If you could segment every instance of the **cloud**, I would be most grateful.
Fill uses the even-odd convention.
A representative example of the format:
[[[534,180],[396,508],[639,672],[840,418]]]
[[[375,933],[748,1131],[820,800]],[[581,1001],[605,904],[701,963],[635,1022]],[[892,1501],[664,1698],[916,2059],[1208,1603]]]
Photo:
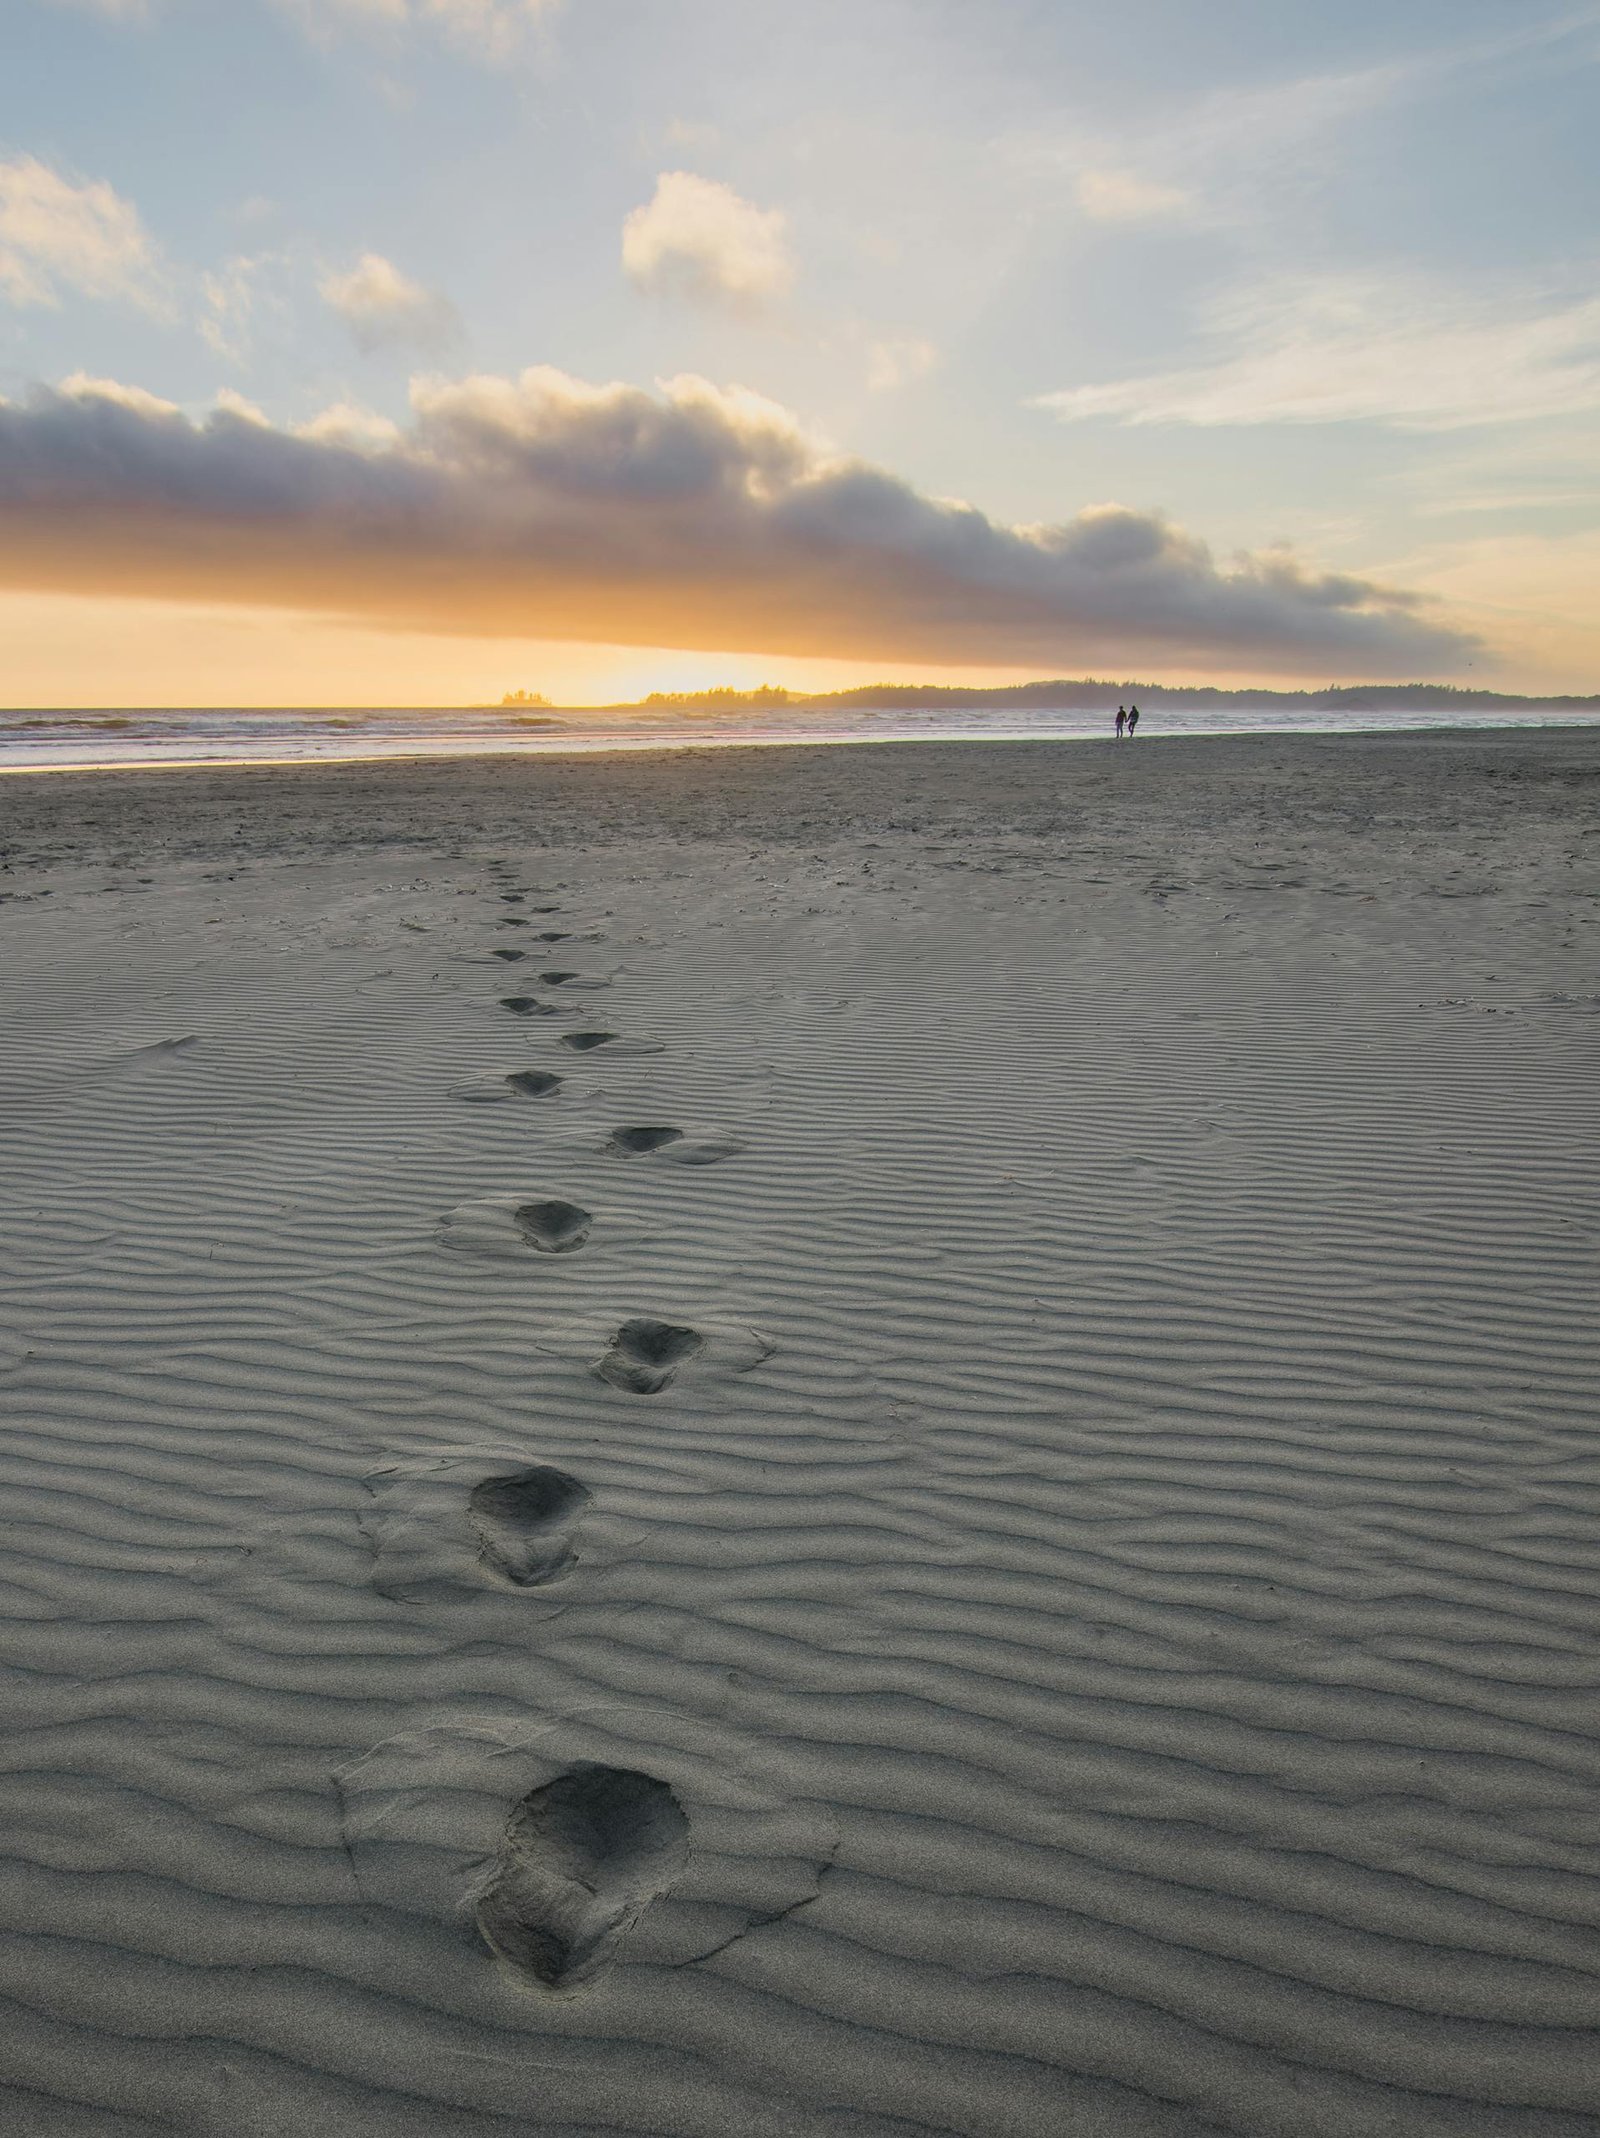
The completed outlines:
[[[316,41],[325,43],[338,27],[390,33],[434,29],[466,55],[488,64],[502,64],[513,58],[539,23],[554,12],[560,0],[279,0]]]
[[[789,291],[794,273],[783,212],[759,210],[726,185],[679,170],[660,175],[651,202],[629,213],[623,228],[622,261],[626,273],[642,289],[679,296],[695,302],[737,310],[755,310]]]
[[[1166,219],[1186,213],[1190,205],[1188,194],[1178,187],[1142,178],[1129,171],[1101,166],[1080,171],[1074,187],[1078,206],[1089,219],[1104,222],[1134,222]]]
[[[200,422],[87,380],[0,406],[0,584],[46,590],[230,602],[329,613],[394,629],[882,660],[1073,667],[1162,661],[1324,676],[1450,668],[1471,644],[1401,591],[1352,577],[1316,575],[1279,552],[1217,564],[1201,541],[1158,516],[1107,504],[1053,526],[1007,527],[969,506],[931,499],[879,467],[826,452],[785,409],[750,393],[679,377],[654,394],[624,384],[592,385],[545,367],[511,377],[415,383],[411,424],[397,438],[296,435],[222,409]]]
[[[181,416],[179,405],[140,388],[109,379],[78,372],[61,381],[60,393],[73,398],[98,400],[125,407],[143,416],[168,418]]]
[[[197,323],[201,337],[214,354],[227,361],[242,364],[250,357],[256,315],[265,302],[269,310],[278,308],[281,300],[264,290],[266,275],[285,264],[281,254],[233,255],[220,269],[201,276],[203,308]]]
[[[95,14],[112,21],[143,22],[149,20],[151,13],[151,0],[51,0],[52,5],[68,7],[80,12]]]
[[[514,58],[540,24],[559,9],[562,0],[275,0],[280,10],[296,20],[312,42],[326,46],[341,29],[393,34],[433,30],[468,57],[489,64],[503,64]],[[113,21],[144,23],[153,18],[159,0],[48,0],[51,5],[96,14]]]
[[[0,163],[0,291],[15,305],[55,306],[65,290],[100,299],[123,299],[153,310],[157,305],[157,253],[134,206],[103,181],[75,182],[29,155]]]
[[[881,392],[897,390],[927,375],[938,362],[938,351],[930,341],[914,337],[874,341],[868,349],[867,387],[870,391]]]
[[[1416,283],[1329,275],[1247,292],[1214,312],[1208,334],[1222,349],[1213,361],[1178,370],[1050,393],[1037,402],[1067,422],[1109,417],[1128,424],[1249,425],[1374,421],[1413,430],[1436,430],[1571,415],[1600,408],[1600,297],[1541,305],[1419,289]]]
[[[400,427],[390,419],[370,410],[344,402],[331,405],[306,422],[294,427],[293,435],[317,443],[340,445],[353,450],[370,451],[396,446],[401,440]]]
[[[103,15],[107,21],[150,21],[150,8],[153,0],[49,0],[50,6],[69,6],[81,15]]]
[[[1411,79],[1406,62],[1343,72],[1282,77],[1241,87],[1232,85],[1166,106],[1141,127],[1131,161],[1127,133],[1105,133],[1098,122],[1062,117],[1047,132],[1022,136],[1018,151],[1026,164],[1061,175],[1077,213],[1095,222],[1129,224],[1180,219],[1209,228],[1256,226],[1277,216],[1286,198],[1299,196],[1336,167],[1343,134],[1352,122],[1390,107]]]
[[[1302,207],[1306,194],[1342,177],[1361,152],[1351,133],[1373,119],[1393,130],[1403,109],[1437,103],[1489,79],[1502,81],[1510,68],[1535,75],[1592,62],[1600,9],[1591,4],[1541,20],[1522,16],[1511,28],[1418,46],[1371,65],[1237,82],[1147,111],[1135,137],[1124,128],[1110,134],[1088,113],[1062,112],[1045,131],[1020,136],[1017,149],[1026,162],[1065,175],[1077,210],[1096,221],[1132,223],[1174,217],[1211,229],[1258,229],[1282,222],[1289,204]],[[1294,243],[1304,244],[1303,215],[1295,220]]]
[[[448,300],[405,276],[394,264],[381,255],[368,252],[347,273],[326,275],[319,284],[320,295],[348,326],[359,348],[368,354],[394,348],[442,349],[459,332],[456,316]]]
[[[232,388],[224,385],[215,395],[215,408],[224,415],[260,428],[270,428],[270,420],[260,406]]]
[[[661,133],[661,138],[667,146],[682,150],[704,150],[716,147],[721,138],[721,129],[715,123],[674,117],[667,122]]]

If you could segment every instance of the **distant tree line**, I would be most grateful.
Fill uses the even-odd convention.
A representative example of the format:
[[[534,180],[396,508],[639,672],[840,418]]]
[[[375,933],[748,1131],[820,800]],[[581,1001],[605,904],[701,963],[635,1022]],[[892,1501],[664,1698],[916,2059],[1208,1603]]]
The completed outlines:
[[[996,688],[905,685],[870,685],[807,700],[803,704],[850,709],[918,709],[1008,706],[1048,709],[1109,709],[1126,702],[1192,708],[1297,708],[1358,711],[1395,708],[1472,710],[1478,708],[1548,706],[1570,708],[1600,708],[1600,695],[1555,697],[1509,694],[1444,684],[1411,683],[1332,686],[1314,690],[1229,689],[1197,685],[1162,685],[1140,682],[1083,678],[1049,680]]]
[[[644,709],[661,710],[743,711],[781,708],[796,702],[792,693],[783,687],[763,686],[748,692],[721,686],[699,691],[677,692],[653,692],[640,702]]]
[[[801,711],[1004,708],[1107,710],[1133,701],[1148,707],[1376,711],[1389,709],[1456,710],[1545,707],[1570,710],[1600,710],[1600,695],[1534,696],[1431,683],[1364,684],[1296,690],[1177,685],[1078,677],[987,688],[966,686],[874,684],[814,696],[771,685],[745,691],[721,686],[699,691],[653,692],[642,700],[603,708],[612,711],[742,713],[789,709]],[[552,702],[540,694],[520,690],[506,694],[500,704],[507,709],[547,708]]]

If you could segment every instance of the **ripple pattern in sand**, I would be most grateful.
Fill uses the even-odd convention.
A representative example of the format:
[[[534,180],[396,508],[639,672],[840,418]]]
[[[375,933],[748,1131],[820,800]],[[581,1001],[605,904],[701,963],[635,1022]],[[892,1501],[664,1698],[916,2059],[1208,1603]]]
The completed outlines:
[[[122,992],[85,997],[102,938],[63,959],[0,1131],[17,1222],[4,1258],[5,1833],[0,1964],[6,2082],[42,2131],[288,2128],[410,2133],[620,2132],[1465,2134],[1565,2138],[1592,2131],[1600,1901],[1595,1821],[1594,1139],[1587,1027],[1463,1021],[1436,1004],[1474,947],[1464,922],[1432,921],[1425,961],[1346,914],[1337,961],[1288,917],[1236,962],[1213,916],[1147,909],[1106,931],[996,886],[979,910],[936,887],[797,939],[792,910],[735,904],[613,992],[620,1029],[651,1032],[660,1052],[589,1054],[590,1127],[564,1143],[575,1059],[550,1027],[516,1055],[569,1079],[557,1106],[457,1106],[448,1093],[503,1074],[504,1034],[401,940],[381,981],[309,936],[292,963],[268,934],[210,965],[176,925]],[[448,1253],[438,1215],[531,1195],[594,1215],[582,1252]],[[592,1370],[601,1339],[638,1319],[720,1336],[646,1399]],[[610,1125],[707,1119],[739,1141],[737,1165],[617,1164]],[[560,1866],[594,1826],[603,1922]],[[656,891],[611,891],[619,936],[660,920]]]

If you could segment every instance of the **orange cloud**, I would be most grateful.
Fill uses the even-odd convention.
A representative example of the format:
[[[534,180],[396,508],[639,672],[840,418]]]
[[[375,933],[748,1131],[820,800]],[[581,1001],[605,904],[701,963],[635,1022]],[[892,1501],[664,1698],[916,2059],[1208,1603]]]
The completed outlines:
[[[1472,640],[1423,612],[1416,597],[1360,578],[1312,574],[1278,553],[1218,567],[1204,543],[1159,516],[1103,505],[1049,527],[1007,527],[971,507],[928,498],[884,469],[822,451],[787,411],[755,395],[680,377],[653,394],[622,384],[594,386],[544,367],[516,377],[425,381],[413,389],[413,423],[399,435],[342,424],[285,431],[225,408],[198,423],[150,398],[87,379],[0,408],[0,584],[19,588],[234,603],[326,613],[392,629],[880,660],[1079,666],[1161,660],[1283,673],[1439,672],[1465,659]]]

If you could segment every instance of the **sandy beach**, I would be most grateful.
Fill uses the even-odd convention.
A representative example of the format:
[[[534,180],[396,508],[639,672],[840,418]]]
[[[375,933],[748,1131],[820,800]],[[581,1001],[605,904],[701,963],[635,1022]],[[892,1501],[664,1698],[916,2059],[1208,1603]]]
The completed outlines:
[[[1600,977],[1600,731],[804,749],[1,779],[0,1250],[0,2125],[23,2138],[620,2138],[1192,2138],[1575,2138],[1600,2131]]]

